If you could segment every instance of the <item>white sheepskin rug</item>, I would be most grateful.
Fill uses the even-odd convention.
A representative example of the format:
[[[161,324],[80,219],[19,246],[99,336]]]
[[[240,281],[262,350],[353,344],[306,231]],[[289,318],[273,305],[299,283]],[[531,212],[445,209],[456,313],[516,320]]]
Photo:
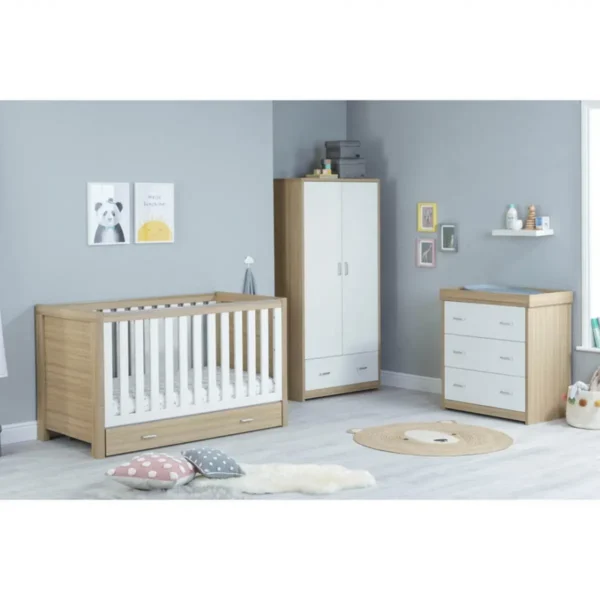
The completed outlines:
[[[338,465],[294,464],[274,464],[252,465],[244,464],[240,465],[246,474],[244,476],[222,480],[208,479],[199,476],[187,485],[198,488],[219,487],[254,495],[263,494],[288,493],[292,492],[315,495],[324,494],[330,494],[344,490],[371,487],[377,483],[374,478],[368,471],[358,470],[351,470]]]
[[[250,495],[293,493],[300,493],[312,495],[325,495],[345,490],[372,487],[376,485],[375,479],[369,472],[361,470],[351,470],[338,465],[294,464],[264,464],[260,465],[240,464],[246,474],[240,477],[225,479],[209,479],[199,476],[187,484],[164,491],[160,490],[145,491],[132,489],[118,483],[104,480],[84,491],[79,497],[91,499],[196,499],[200,500],[241,499]]]

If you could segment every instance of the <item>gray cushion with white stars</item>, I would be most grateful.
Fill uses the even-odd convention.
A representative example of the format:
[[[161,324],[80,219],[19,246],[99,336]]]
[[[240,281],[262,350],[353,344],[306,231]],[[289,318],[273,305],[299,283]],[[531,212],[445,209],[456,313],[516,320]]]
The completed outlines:
[[[234,459],[220,451],[209,447],[199,447],[182,452],[183,456],[196,467],[200,474],[208,478],[225,478],[238,477],[245,474],[244,472]]]

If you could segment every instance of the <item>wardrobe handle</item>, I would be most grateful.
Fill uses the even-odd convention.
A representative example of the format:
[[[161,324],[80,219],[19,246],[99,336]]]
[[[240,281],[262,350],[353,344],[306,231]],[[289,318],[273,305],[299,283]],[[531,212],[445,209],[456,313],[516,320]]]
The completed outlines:
[[[240,419],[240,423],[249,423],[253,421],[255,419],[253,418],[243,418],[245,419]]]
[[[500,394],[505,395],[511,396],[513,395],[512,392],[507,391],[503,390],[500,390]]]
[[[325,376],[330,375],[330,371],[326,371],[328,372],[323,372],[319,373],[319,376]]]
[[[142,440],[153,439],[157,437],[157,434],[145,434],[147,435],[142,435],[141,438]]]
[[[341,262],[338,262],[338,276],[341,276],[342,272],[342,267]]]
[[[357,367],[357,370],[361,371],[366,370],[367,370],[367,366],[360,366],[362,367]]]
[[[345,267],[345,275],[347,276],[349,272],[348,262],[346,262],[344,263]]]
[[[506,361],[512,361],[513,359],[512,357],[506,356],[500,356],[500,359]]]

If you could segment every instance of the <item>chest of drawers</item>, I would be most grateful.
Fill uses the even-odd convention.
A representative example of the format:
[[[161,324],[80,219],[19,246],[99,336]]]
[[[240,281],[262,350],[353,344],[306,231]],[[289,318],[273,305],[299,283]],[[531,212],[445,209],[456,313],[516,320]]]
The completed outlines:
[[[573,292],[543,290],[529,294],[507,294],[469,291],[458,288],[440,290],[443,311],[442,394],[444,408],[459,410],[522,421],[528,424],[552,420],[564,416],[564,405],[560,398],[571,382],[571,312]]]

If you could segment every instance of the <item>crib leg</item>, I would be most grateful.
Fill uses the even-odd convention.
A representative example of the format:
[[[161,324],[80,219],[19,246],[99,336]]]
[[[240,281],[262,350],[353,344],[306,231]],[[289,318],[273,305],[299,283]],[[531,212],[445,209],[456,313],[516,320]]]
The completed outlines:
[[[91,449],[91,453],[92,457],[97,459],[106,457],[105,442],[105,433],[102,429],[102,435],[96,436],[95,432],[92,440]]]

